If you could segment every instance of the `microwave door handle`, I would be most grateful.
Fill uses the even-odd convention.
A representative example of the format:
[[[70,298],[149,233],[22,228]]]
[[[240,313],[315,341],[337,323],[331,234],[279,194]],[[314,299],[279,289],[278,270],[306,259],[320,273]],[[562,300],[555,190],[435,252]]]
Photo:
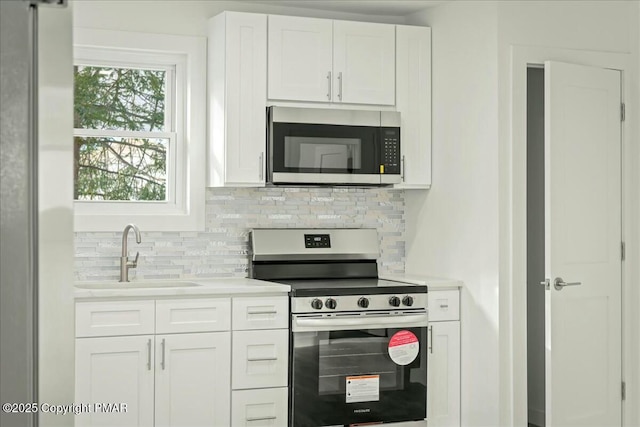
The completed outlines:
[[[378,175],[382,174],[383,160],[383,150],[382,146],[380,142],[382,138],[382,128],[377,128],[374,134],[374,151],[376,156],[375,163],[375,167],[378,169],[373,172]]]

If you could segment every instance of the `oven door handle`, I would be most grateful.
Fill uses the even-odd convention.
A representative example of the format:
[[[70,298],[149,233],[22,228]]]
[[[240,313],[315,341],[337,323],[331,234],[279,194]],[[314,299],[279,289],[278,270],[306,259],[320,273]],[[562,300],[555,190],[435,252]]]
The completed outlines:
[[[359,315],[351,317],[298,317],[294,315],[292,321],[292,332],[298,332],[329,331],[344,330],[371,329],[403,327],[426,327],[428,323],[428,317],[427,312],[421,312],[404,315],[391,315],[373,316]]]

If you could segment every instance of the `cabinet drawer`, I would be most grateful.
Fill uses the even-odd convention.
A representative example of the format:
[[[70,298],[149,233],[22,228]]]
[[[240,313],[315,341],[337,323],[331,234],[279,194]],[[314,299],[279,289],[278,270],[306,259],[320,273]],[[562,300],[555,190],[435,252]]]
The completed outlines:
[[[277,297],[245,297],[233,298],[233,330],[267,329],[288,328],[289,305],[287,296],[279,296]]]
[[[241,390],[232,392],[232,425],[239,427],[259,425],[266,425],[276,427],[286,427],[288,416],[288,389],[284,387],[282,388],[275,388],[252,390]]]
[[[87,337],[108,336],[154,334],[154,328],[155,302],[145,300],[143,301],[120,301],[98,302],[82,302],[76,303],[76,337]]]
[[[213,299],[165,300],[160,300],[156,301],[156,333],[204,332],[225,331],[230,330],[231,322],[231,303],[229,298],[215,298]]]
[[[232,389],[240,389],[275,387],[282,387],[287,386],[288,363],[288,330],[280,329],[278,330],[238,331],[233,331],[232,358]]]
[[[460,317],[459,312],[459,290],[444,290],[442,291],[430,291],[428,294],[428,302],[429,320],[430,322],[439,321],[459,320]]]

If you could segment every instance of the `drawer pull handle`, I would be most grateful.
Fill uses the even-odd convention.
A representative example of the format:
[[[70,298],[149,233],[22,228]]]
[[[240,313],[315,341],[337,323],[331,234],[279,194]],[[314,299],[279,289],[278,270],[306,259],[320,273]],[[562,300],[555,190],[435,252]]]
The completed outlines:
[[[262,417],[247,417],[246,420],[247,421],[251,422],[252,421],[274,420],[278,418],[275,416],[266,416]]]
[[[449,305],[447,304],[441,304],[440,307],[441,308],[445,309],[449,307]]]
[[[148,354],[147,361],[147,370],[151,370],[151,347],[152,341],[150,338],[147,343],[147,350]]]
[[[274,361],[279,359],[276,357],[263,357],[261,358],[247,358],[247,361],[251,362],[262,361]]]
[[[161,344],[162,349],[161,360],[161,366],[162,370],[165,370],[165,365],[166,367],[165,360],[166,341],[163,337]]]
[[[264,310],[260,311],[248,311],[248,314],[251,315],[270,314],[275,314],[279,313],[275,310]]]

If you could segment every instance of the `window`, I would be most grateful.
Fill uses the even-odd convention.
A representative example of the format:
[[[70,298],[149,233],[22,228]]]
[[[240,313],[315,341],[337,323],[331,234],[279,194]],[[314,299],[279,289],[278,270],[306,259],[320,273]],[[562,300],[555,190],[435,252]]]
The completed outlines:
[[[204,160],[206,128],[205,101],[206,56],[204,38],[99,30],[76,29],[74,47],[74,190],[76,231],[120,231],[127,223],[135,222],[144,230],[169,231],[201,230],[204,226]]]
[[[108,65],[91,61],[87,64],[80,64],[77,60],[74,69],[74,200],[167,201],[167,189],[168,173],[175,156],[167,156],[169,151],[175,151],[176,137],[172,112],[173,67],[155,68],[150,64],[140,66],[129,64]]]

